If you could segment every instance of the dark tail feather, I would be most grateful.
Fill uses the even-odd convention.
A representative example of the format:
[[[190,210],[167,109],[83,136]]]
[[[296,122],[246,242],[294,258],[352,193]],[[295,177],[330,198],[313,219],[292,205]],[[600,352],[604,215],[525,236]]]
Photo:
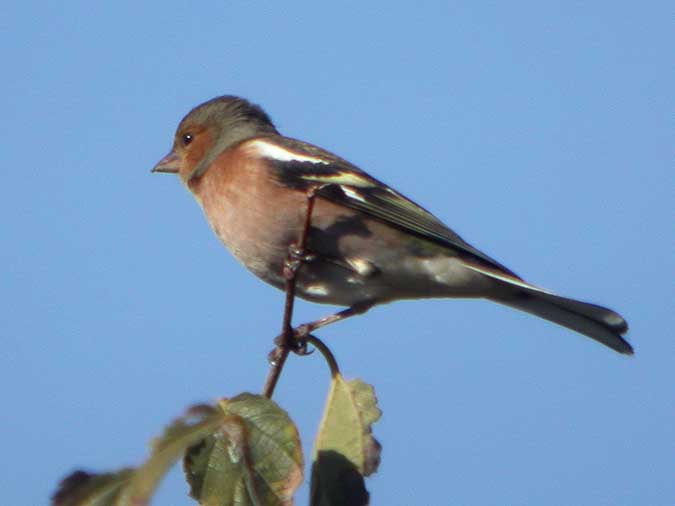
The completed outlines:
[[[521,286],[515,286],[510,283],[504,283],[510,287],[507,292],[492,299],[497,302],[535,315],[583,334],[609,347],[618,352],[629,355],[633,355],[633,347],[621,336],[628,331],[627,322],[618,314],[606,308],[596,305],[562,297]]]

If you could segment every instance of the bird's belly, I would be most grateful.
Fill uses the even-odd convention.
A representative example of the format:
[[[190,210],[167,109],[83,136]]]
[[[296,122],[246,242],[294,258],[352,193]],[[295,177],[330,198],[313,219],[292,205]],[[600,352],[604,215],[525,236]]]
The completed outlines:
[[[373,258],[362,256],[323,257],[319,254],[300,265],[296,280],[296,293],[299,297],[318,303],[347,306],[362,302],[386,303],[394,300],[407,299],[447,297],[477,297],[486,290],[489,280],[476,272],[464,267],[460,259],[442,254],[426,257],[416,257],[408,251],[387,250]],[[285,242],[283,249],[271,243],[259,242],[248,242],[240,238],[228,241],[227,246],[237,259],[249,270],[264,281],[281,290],[285,289],[284,266],[289,253]]]
[[[479,297],[486,291],[491,281],[484,276],[465,267],[460,259],[443,255],[421,259],[402,255],[383,263],[378,263],[374,271],[364,275],[324,262],[311,262],[301,266],[296,287],[298,295],[306,299],[321,303],[349,306],[362,302],[387,303],[395,300],[425,298],[456,297]]]

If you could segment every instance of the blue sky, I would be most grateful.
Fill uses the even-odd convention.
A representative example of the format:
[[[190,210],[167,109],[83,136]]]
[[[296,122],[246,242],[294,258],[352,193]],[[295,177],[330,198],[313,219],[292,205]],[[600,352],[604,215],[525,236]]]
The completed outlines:
[[[384,448],[380,472],[368,482],[374,504],[533,505],[672,505],[675,500],[675,379],[673,218],[674,126],[673,8],[671,2],[513,2],[335,2],[109,2],[105,5],[76,1],[65,3],[8,3],[1,8],[3,181],[0,208],[4,241],[0,253],[0,385],[4,406],[0,420],[0,444],[6,455],[0,486],[2,504],[43,505],[59,479],[76,467],[104,471],[141,462],[150,439],[188,405],[261,388],[267,370],[265,356],[280,325],[283,295],[248,274],[214,238],[194,201],[175,178],[148,173],[169,148],[177,121],[194,105],[219,94],[240,94],[264,106],[282,132],[333,150],[421,203],[472,243],[531,281],[564,294],[610,306],[627,316],[637,356],[625,358],[565,329],[487,302],[438,300],[396,303],[322,331],[346,374],[375,384],[384,416],[374,429]],[[296,419],[308,452],[328,385],[328,371],[318,355],[290,359],[274,398]],[[191,505],[178,469],[163,484],[155,504]],[[313,320],[334,308],[301,302],[295,321]],[[306,486],[297,503],[306,504]]]

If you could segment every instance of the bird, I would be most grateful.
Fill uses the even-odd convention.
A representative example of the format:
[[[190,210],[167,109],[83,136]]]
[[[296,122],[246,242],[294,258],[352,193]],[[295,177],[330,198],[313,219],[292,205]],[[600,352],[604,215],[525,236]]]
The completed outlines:
[[[486,254],[472,246],[427,210],[346,160],[318,146],[280,134],[265,110],[246,99],[225,94],[194,107],[178,124],[170,152],[155,165],[151,172],[176,174],[200,204],[213,231],[236,258],[257,277],[279,289],[285,289],[284,269],[290,251],[304,229],[310,191],[314,200],[306,237],[306,254],[296,277],[296,295],[309,301],[347,308],[304,326],[305,333],[345,318],[363,313],[377,305],[408,299],[441,298],[483,298],[535,315],[589,337],[622,354],[633,355],[633,347],[623,338],[629,327],[624,317],[602,306],[563,297],[529,283]]]

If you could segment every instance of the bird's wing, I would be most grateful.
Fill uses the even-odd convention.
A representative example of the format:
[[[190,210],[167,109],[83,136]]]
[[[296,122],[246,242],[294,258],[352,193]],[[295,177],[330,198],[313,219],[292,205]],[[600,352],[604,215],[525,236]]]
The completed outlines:
[[[516,279],[521,279],[510,270],[466,242],[428,211],[347,161],[321,148],[301,141],[279,136],[254,139],[250,142],[259,155],[271,161],[276,169],[275,176],[279,182],[285,186],[300,189],[317,188],[316,194],[326,199],[363,213],[399,229],[453,250],[459,255],[490,269],[494,269]]]

